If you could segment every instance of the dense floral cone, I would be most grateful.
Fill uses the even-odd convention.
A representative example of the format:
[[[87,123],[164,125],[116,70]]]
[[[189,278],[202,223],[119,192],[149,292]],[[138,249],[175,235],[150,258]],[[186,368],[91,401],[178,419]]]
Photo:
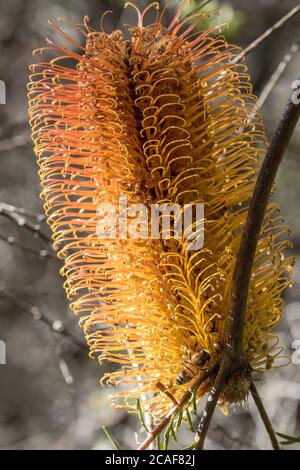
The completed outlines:
[[[215,34],[217,28],[200,32],[204,12],[181,20],[184,1],[171,24],[165,28],[160,20],[145,27],[145,13],[138,13],[138,25],[130,27],[131,39],[127,42],[119,30],[109,34],[95,31],[86,23],[77,26],[86,38],[85,47],[78,45],[54,24],[54,28],[71,46],[50,44],[50,48],[62,54],[50,62],[33,65],[29,88],[30,119],[40,171],[45,209],[59,255],[64,261],[65,288],[73,310],[79,317],[93,356],[119,364],[118,370],[104,376],[109,384],[119,384],[119,391],[112,396],[114,404],[135,408],[135,398],[143,398],[143,407],[151,409],[156,416],[161,416],[173,406],[171,399],[161,391],[162,385],[179,400],[190,384],[176,385],[176,379],[193,353],[208,350],[212,364],[218,360],[224,333],[233,273],[242,231],[261,160],[266,153],[266,139],[245,66],[233,61],[240,51]],[[269,332],[279,323],[283,310],[282,291],[289,283],[292,260],[283,253],[290,244],[285,239],[287,231],[276,205],[270,203],[258,245],[251,282],[244,339],[245,350],[251,367],[256,371],[282,364],[277,337]],[[97,231],[103,205],[112,204],[118,207],[120,196],[127,198],[128,205],[168,203],[184,205],[201,203],[205,206],[204,247],[198,250],[188,250],[187,238],[157,239],[98,238]]]

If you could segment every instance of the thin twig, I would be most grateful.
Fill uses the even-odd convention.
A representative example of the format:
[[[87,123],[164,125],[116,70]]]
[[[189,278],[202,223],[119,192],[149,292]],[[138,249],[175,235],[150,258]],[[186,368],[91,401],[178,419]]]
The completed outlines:
[[[238,62],[256,48],[262,43],[271,35],[277,30],[280,28],[291,19],[297,15],[300,11],[300,3],[299,5],[295,7],[286,15],[278,21],[271,27],[267,30],[247,47],[234,59],[234,62]]]
[[[41,214],[36,214],[29,211],[21,207],[18,207],[14,205],[3,202],[0,202],[0,215],[15,223],[20,227],[24,227],[32,233],[36,237],[40,237],[44,241],[52,245],[52,241],[50,237],[43,233],[41,227],[40,222],[45,221],[45,216]],[[46,250],[40,250],[40,251],[27,247],[23,246],[20,242],[13,237],[10,236],[6,237],[0,234],[0,239],[5,242],[11,245],[14,245],[21,249],[30,253],[35,254],[43,258],[49,257],[57,260],[57,258],[52,251]]]
[[[55,359],[56,357],[58,367],[62,377],[65,383],[69,386],[73,384],[74,380],[67,363],[63,356],[60,346],[60,345],[57,344],[57,339],[55,336],[53,331],[51,331],[51,339],[53,343],[52,348],[53,348]]]
[[[36,224],[29,221],[25,219],[25,217],[18,215],[17,217],[15,213],[14,213],[1,210],[0,215],[10,220],[15,223],[20,227],[24,227],[34,235],[42,239],[46,242],[48,243],[52,243],[52,241],[50,237],[49,237],[41,231],[41,228],[39,224]]]
[[[105,426],[103,426],[102,429],[115,450],[121,450],[121,448],[119,444]]]
[[[1,234],[0,235],[0,240],[12,247],[16,247],[21,250],[25,252],[29,253],[38,257],[42,260],[47,259],[51,259],[56,261],[58,260],[56,256],[52,253],[47,250],[41,249],[42,250],[37,250],[26,246],[21,243],[13,237],[11,236],[5,236]]]
[[[272,424],[264,407],[263,403],[257,390],[253,382],[252,381],[250,390],[255,403],[263,422],[268,433],[274,450],[280,450],[280,447],[274,430]]]
[[[282,75],[291,61],[294,55],[299,49],[299,41],[290,47],[289,51],[284,57],[277,67],[275,71],[270,78],[263,89],[257,101],[257,106],[260,110],[279,80]]]
[[[25,228],[36,236],[40,238],[49,244],[53,244],[51,238],[42,232],[41,229],[40,224],[33,223],[25,218],[23,215],[17,213],[12,211],[8,211],[0,208],[0,215],[15,223],[20,227],[24,227]]]
[[[25,207],[19,207],[15,205],[11,204],[1,201],[0,204],[0,212],[3,210],[9,212],[11,212],[34,219],[39,223],[43,221],[45,221],[46,217],[44,214],[40,213],[36,213],[24,208]]]
[[[186,392],[178,404],[178,405],[174,406],[170,411],[162,420],[151,432],[151,433],[138,448],[138,450],[143,450],[147,449],[154,440],[164,429],[168,424],[174,415],[183,408],[192,397],[193,395],[205,381],[216,373],[218,369],[218,365],[215,365],[209,369],[193,383],[192,387]]]
[[[40,311],[38,307],[28,305],[27,303],[12,295],[7,292],[0,290],[0,296],[6,300],[8,300],[13,304],[21,311],[30,316],[34,319],[40,321],[46,325],[47,325],[51,332],[52,333],[56,333],[68,338],[82,350],[87,350],[88,346],[80,341],[59,321],[54,321]]]

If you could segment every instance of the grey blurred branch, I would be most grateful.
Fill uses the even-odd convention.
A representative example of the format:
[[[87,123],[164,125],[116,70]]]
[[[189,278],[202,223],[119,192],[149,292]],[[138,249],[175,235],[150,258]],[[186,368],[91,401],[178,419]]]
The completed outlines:
[[[22,133],[11,138],[2,140],[0,143],[0,153],[3,152],[10,151],[27,145],[31,142],[30,135],[27,133]]]
[[[54,260],[57,261],[57,257],[52,253],[47,250],[43,249],[41,250],[37,250],[26,246],[22,243],[18,241],[15,237],[11,236],[5,236],[1,234],[0,235],[0,240],[1,240],[5,243],[10,246],[14,246],[25,252],[27,252],[36,256],[40,259],[49,259],[49,258]]]
[[[284,72],[294,56],[299,50],[299,41],[290,47],[289,51],[284,57],[277,67],[275,71],[270,78],[263,89],[257,101],[258,108],[261,108],[278,82],[280,78]]]
[[[51,333],[56,333],[65,337],[69,339],[81,349],[84,350],[88,350],[87,345],[78,340],[63,324],[60,320],[53,320],[43,313],[41,311],[38,307],[29,305],[25,302],[6,292],[0,289],[0,297],[11,302],[14,305],[21,311],[28,315],[35,320],[40,321],[46,325],[50,329]]]
[[[286,15],[278,21],[271,27],[268,29],[260,36],[241,52],[234,60],[234,62],[238,62],[256,48],[267,39],[277,30],[281,28],[283,26],[300,12],[300,3],[299,5],[295,7]]]
[[[42,232],[41,227],[39,222],[44,220],[44,216],[37,215],[35,223],[27,219],[32,216],[26,210],[0,201],[0,215],[10,220],[16,224],[20,227],[23,227],[32,232],[35,237],[40,238],[46,242],[52,245],[52,241],[50,237]]]

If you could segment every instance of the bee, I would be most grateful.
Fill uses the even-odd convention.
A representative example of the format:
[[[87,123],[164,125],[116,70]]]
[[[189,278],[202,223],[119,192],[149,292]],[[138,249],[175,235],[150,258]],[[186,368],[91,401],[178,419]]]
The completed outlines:
[[[210,354],[207,350],[203,349],[201,351],[196,353],[192,354],[190,360],[184,361],[184,367],[182,371],[178,375],[176,379],[176,385],[183,385],[191,381],[198,373],[208,363],[211,358]]]

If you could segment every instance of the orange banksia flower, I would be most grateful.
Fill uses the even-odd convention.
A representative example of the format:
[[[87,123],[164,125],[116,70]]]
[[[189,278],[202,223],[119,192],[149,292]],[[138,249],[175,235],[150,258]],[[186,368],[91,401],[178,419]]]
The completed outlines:
[[[209,364],[218,363],[224,333],[233,273],[242,231],[261,160],[266,151],[266,138],[245,65],[234,61],[240,51],[215,32],[218,28],[200,29],[206,14],[202,12],[184,18],[182,12],[187,1],[183,1],[170,26],[164,27],[159,11],[156,23],[148,25],[145,18],[149,9],[139,13],[137,25],[129,27],[131,39],[124,39],[122,31],[99,32],[90,27],[86,18],[83,25],[76,25],[86,39],[83,47],[53,24],[53,28],[70,44],[57,45],[48,40],[51,49],[60,54],[51,61],[33,64],[29,87],[30,122],[39,164],[45,209],[59,256],[64,262],[65,287],[73,310],[80,318],[92,355],[120,365],[115,371],[105,374],[103,381],[120,388],[112,397],[114,405],[135,409],[135,398],[143,398],[142,406],[159,418],[173,407],[170,395],[179,401],[190,385],[189,381]],[[282,292],[289,283],[292,260],[284,254],[289,245],[286,229],[277,206],[270,203],[258,245],[251,281],[244,338],[245,351],[252,370],[261,370],[276,365],[282,351],[272,330],[279,323],[283,309]],[[105,207],[119,207],[120,197],[126,199],[129,208],[136,204],[147,208],[158,204],[187,206],[204,204],[204,232],[193,220],[189,228],[198,240],[204,235],[204,245],[196,250],[190,249],[187,234],[180,237],[98,237]],[[114,230],[120,234],[123,221],[119,219]],[[135,223],[126,209],[130,227]],[[155,2],[150,8],[159,8]]]

